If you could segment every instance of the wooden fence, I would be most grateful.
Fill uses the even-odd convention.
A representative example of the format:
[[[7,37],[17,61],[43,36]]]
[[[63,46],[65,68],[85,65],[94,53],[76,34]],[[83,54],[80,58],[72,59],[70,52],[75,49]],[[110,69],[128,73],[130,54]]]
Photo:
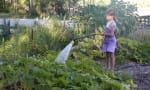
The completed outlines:
[[[146,16],[141,16],[138,18],[140,23],[140,28],[150,28],[150,15]]]

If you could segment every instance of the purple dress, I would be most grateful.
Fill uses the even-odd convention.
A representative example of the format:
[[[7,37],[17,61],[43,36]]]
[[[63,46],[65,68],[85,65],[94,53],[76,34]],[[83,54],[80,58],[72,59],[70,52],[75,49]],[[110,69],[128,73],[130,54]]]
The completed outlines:
[[[114,53],[115,52],[116,44],[116,39],[115,34],[112,36],[105,36],[103,41],[102,48],[102,52],[107,53],[105,52],[110,52]],[[104,33],[111,33],[111,29],[114,28],[115,29],[116,28],[116,24],[113,20],[113,22],[108,22],[104,31]]]

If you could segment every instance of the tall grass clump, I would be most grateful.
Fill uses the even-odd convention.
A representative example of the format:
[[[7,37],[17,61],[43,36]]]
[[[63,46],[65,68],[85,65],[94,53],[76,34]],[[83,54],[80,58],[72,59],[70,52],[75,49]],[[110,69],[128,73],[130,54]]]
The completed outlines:
[[[51,20],[48,26],[37,26],[33,27],[33,38],[32,42],[27,41],[23,42],[21,46],[25,45],[25,47],[29,47],[25,50],[25,54],[27,52],[31,54],[32,55],[43,54],[47,53],[48,50],[54,50],[58,51],[65,47],[65,45],[66,45],[70,42],[73,37],[73,33],[72,35],[71,30],[70,31],[58,24],[59,23],[53,20]],[[23,50],[22,52],[24,52]]]
[[[26,27],[20,26],[16,27],[15,32],[16,33],[12,34],[10,40],[9,40],[2,44],[0,50],[2,58],[3,56],[7,57],[12,56],[16,57],[16,55],[19,56],[28,56],[26,57],[37,55],[43,55],[47,54],[49,50],[53,50],[58,51],[65,47],[71,40],[72,38],[73,40],[73,35],[72,30],[68,30],[67,28],[61,26],[57,21],[58,20],[50,20],[50,21],[48,26],[36,25],[32,27]],[[30,35],[33,35],[32,36],[32,40],[29,39],[31,39]],[[33,33],[31,34],[31,30],[33,30]]]

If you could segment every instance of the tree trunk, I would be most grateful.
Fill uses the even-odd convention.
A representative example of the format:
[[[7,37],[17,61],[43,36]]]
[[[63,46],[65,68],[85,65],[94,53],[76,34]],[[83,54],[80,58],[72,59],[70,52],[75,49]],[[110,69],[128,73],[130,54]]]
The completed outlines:
[[[85,0],[83,0],[83,6],[85,6]]]
[[[32,0],[29,0],[29,13],[31,16],[33,8],[32,6],[33,4],[32,5]]]
[[[6,5],[5,0],[3,0],[3,8],[7,8],[5,6],[5,3]]]
[[[93,0],[93,5],[95,5],[95,0]]]
[[[70,7],[71,9],[70,5],[70,3],[71,5],[70,0],[68,2],[69,14],[70,16]]]
[[[17,0],[14,0],[14,4],[13,2],[14,6],[14,12],[16,15],[17,9]]]

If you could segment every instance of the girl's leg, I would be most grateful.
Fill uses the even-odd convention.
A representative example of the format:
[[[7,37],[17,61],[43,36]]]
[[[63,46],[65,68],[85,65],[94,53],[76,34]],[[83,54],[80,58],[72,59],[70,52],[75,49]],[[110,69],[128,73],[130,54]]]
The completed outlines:
[[[114,71],[115,65],[115,54],[114,53],[110,53],[110,57],[111,61],[110,59],[111,67],[112,71]]]
[[[107,68],[109,71],[111,67],[110,63],[111,65],[110,61],[111,57],[110,59],[110,53],[108,52],[106,52],[106,60]]]

